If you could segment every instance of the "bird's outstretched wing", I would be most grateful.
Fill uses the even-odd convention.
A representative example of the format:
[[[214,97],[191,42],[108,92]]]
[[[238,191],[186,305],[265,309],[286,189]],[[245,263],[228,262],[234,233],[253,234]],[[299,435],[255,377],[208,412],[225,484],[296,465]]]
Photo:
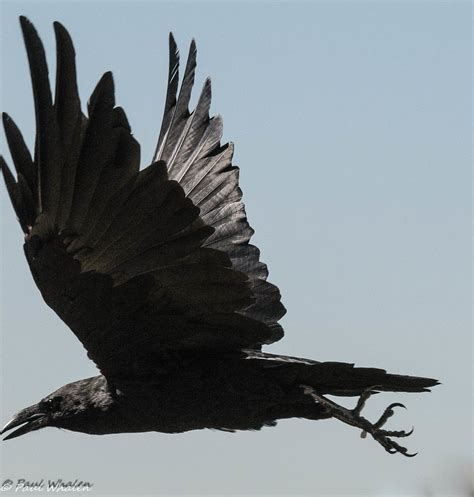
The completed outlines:
[[[259,260],[259,250],[248,243],[253,232],[247,222],[238,182],[238,168],[231,164],[233,148],[230,144],[221,145],[222,121],[220,117],[209,118],[211,87],[207,79],[195,110],[191,114],[188,109],[196,62],[196,49],[193,41],[178,96],[178,54],[175,42],[170,35],[170,69],[164,116],[154,162],[140,172],[140,148],[133,136],[123,109],[115,106],[112,73],[105,73],[91,95],[87,108],[88,117],[82,114],[77,88],[74,49],[68,33],[61,24],[55,23],[57,50],[56,90],[54,100],[50,89],[44,48],[33,25],[23,16],[20,20],[27,51],[33,87],[37,128],[34,157],[28,150],[20,132],[10,117],[4,114],[3,122],[16,173],[16,180],[2,157],[1,166],[10,197],[25,236],[25,252],[34,278],[45,300],[76,334],[103,373],[110,377],[135,377],[149,374],[158,369],[160,359],[178,352],[198,353],[204,350],[254,348],[279,340],[284,333],[277,322],[285,313],[278,289],[266,281],[267,269]]]

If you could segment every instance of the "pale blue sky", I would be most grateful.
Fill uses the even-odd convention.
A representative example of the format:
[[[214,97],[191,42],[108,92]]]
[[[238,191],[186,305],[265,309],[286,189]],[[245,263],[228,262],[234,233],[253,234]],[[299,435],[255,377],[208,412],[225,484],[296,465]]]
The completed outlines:
[[[367,417],[375,417],[386,404],[398,399],[409,408],[390,420],[390,427],[416,429],[407,446],[421,453],[413,459],[388,455],[372,441],[359,439],[359,433],[337,421],[281,421],[276,428],[233,434],[205,431],[172,436],[152,433],[97,437],[48,429],[1,444],[1,478],[37,480],[43,478],[84,479],[94,483],[94,495],[190,494],[211,495],[425,495],[461,495],[472,456],[470,269],[471,2],[136,2],[1,2],[2,82],[1,109],[13,115],[31,145],[34,135],[34,117],[27,65],[17,17],[26,14],[40,31],[54,75],[54,41],[52,22],[59,19],[69,30],[76,45],[80,88],[83,104],[103,71],[114,71],[118,103],[125,108],[142,150],[143,166],[150,160],[161,120],[167,70],[167,36],[173,30],[184,58],[192,36],[198,44],[197,89],[210,74],[213,82],[213,112],[224,115],[225,139],[234,141],[249,220],[257,232],[254,239],[270,269],[270,279],[280,287],[288,313],[283,322],[287,337],[267,350],[323,360],[336,360],[386,368],[392,372],[439,377],[443,384],[428,395],[380,395],[368,405]],[[22,253],[22,236],[2,186],[2,390],[1,421],[67,382],[97,374],[75,337],[43,302],[33,282]],[[2,134],[1,153],[7,151]]]

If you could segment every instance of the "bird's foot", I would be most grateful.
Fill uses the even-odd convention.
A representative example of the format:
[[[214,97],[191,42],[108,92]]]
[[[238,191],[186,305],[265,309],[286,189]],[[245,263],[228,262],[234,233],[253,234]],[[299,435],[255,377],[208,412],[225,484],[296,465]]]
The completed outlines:
[[[350,425],[362,429],[361,437],[365,438],[368,432],[390,454],[399,453],[407,457],[414,457],[417,453],[408,453],[408,449],[391,440],[391,438],[409,437],[413,432],[413,428],[409,431],[390,431],[381,429],[386,422],[394,413],[394,408],[399,407],[406,408],[402,403],[393,403],[388,406],[376,422],[372,423],[362,416],[361,412],[364,407],[366,402],[377,391],[377,386],[373,386],[365,390],[360,396],[355,409],[348,409],[328,399],[316,391],[312,387],[305,385],[300,385],[305,394],[309,395],[316,401],[325,407],[330,415]]]

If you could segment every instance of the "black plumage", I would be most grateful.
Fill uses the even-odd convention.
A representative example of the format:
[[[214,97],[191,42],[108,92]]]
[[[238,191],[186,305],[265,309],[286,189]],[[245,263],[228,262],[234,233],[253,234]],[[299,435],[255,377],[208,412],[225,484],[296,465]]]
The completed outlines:
[[[33,160],[14,121],[4,113],[3,122],[16,173],[16,179],[2,157],[1,166],[8,192],[25,237],[24,252],[43,299],[73,331],[103,374],[64,386],[35,405],[21,411],[3,430],[23,425],[6,439],[46,426],[56,426],[94,434],[147,431],[179,432],[203,428],[234,430],[257,429],[288,417],[319,419],[334,417],[367,431],[390,452],[409,453],[392,439],[408,433],[383,431],[381,427],[396,405],[389,406],[378,423],[371,424],[359,414],[363,404],[373,391],[423,392],[438,383],[434,379],[393,375],[376,368],[356,368],[351,364],[322,362],[263,353],[262,346],[279,340],[284,332],[278,321],[285,313],[278,288],[267,281],[268,271],[257,248],[249,243],[253,232],[248,222],[238,182],[238,168],[232,164],[233,144],[221,144],[222,117],[210,117],[211,83],[207,78],[194,111],[188,110],[196,67],[196,44],[192,41],[180,89],[179,84],[179,56],[174,38],[170,34],[170,60],[165,108],[153,163],[140,171],[140,150],[123,109],[116,106],[112,73],[104,73],[88,101],[87,116],[82,113],[77,87],[74,48],[68,32],[56,21],[57,65],[55,94],[53,102],[44,48],[33,25],[23,16],[20,20],[30,65],[37,127]],[[325,394],[361,397],[357,408],[350,412],[325,398]]]

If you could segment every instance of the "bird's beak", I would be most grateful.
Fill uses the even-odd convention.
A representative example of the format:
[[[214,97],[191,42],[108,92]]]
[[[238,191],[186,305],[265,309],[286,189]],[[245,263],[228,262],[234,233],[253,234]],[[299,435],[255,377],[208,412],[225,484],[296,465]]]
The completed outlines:
[[[19,426],[19,428],[8,435],[2,440],[8,440],[41,428],[47,425],[47,418],[45,413],[41,412],[38,405],[34,405],[24,409],[16,414],[3,428],[0,432],[0,435],[3,434],[7,431]]]

